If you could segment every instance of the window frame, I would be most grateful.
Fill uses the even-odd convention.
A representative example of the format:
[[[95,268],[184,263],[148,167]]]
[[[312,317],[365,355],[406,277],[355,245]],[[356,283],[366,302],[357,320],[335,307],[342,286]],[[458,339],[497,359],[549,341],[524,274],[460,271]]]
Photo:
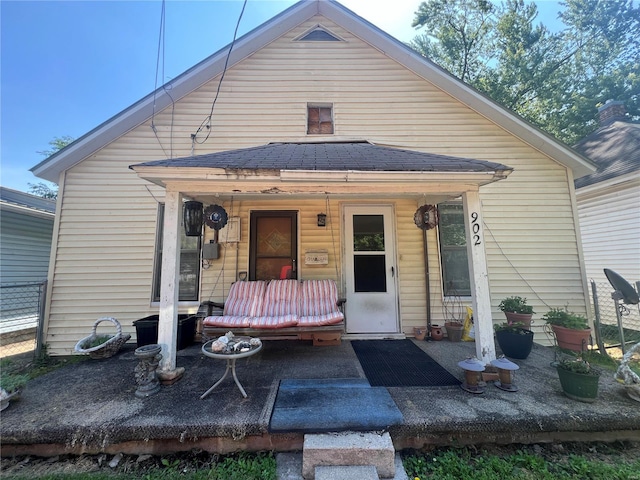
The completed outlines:
[[[307,129],[306,131],[307,135],[334,135],[335,131],[335,124],[333,104],[331,103],[307,103]],[[311,110],[318,110],[317,116],[318,120],[317,124],[313,124],[317,129],[319,131],[311,131],[312,129],[311,116],[312,118]],[[330,118],[330,122],[322,122],[321,118],[323,109],[328,111]],[[330,132],[322,132],[323,124],[329,123],[331,127]]]
[[[192,252],[196,254],[197,259],[197,263],[195,279],[193,287],[194,292],[194,296],[189,298],[184,298],[179,296],[178,303],[195,303],[199,302],[200,295],[201,265],[202,237],[186,237],[182,218],[181,216],[180,223],[181,246],[180,251],[180,270],[182,266],[183,252]],[[161,277],[163,242],[163,234],[165,203],[158,203],[156,234],[154,249],[154,261],[152,287],[151,298],[152,303],[160,303]],[[182,243],[185,238],[190,239],[197,238],[197,245],[196,249],[188,249],[182,248]]]
[[[439,221],[438,230],[438,244],[440,256],[442,291],[444,298],[456,296],[461,297],[471,297],[471,281],[469,269],[469,259],[467,245],[467,235],[463,205],[461,201],[450,201],[438,204]],[[442,210],[450,206],[460,207],[460,211],[461,223],[456,222],[455,225],[461,225],[464,241],[464,245],[448,245],[443,242],[443,227],[447,228],[447,224],[443,224],[443,219],[446,219],[450,213],[445,213],[443,216]],[[456,290],[454,286],[454,294],[447,285],[453,282],[449,277],[447,270],[447,260],[450,253],[462,254],[466,260],[466,268],[464,271],[469,288],[468,290]]]

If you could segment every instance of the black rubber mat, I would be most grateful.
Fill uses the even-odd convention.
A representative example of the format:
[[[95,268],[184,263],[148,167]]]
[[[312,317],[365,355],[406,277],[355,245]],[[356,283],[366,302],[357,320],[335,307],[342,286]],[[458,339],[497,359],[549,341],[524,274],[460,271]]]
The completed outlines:
[[[398,387],[427,387],[460,385],[460,381],[446,370],[410,340],[355,340],[351,343],[367,378],[371,386]]]

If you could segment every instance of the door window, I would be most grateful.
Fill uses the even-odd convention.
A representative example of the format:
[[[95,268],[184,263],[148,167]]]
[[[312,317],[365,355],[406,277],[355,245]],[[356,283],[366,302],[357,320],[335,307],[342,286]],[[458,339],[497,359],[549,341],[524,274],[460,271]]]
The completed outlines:
[[[354,282],[355,292],[386,292],[386,270],[384,224],[384,215],[353,215],[353,240],[354,262]]]
[[[260,211],[251,213],[250,261],[249,270],[249,280],[267,280],[283,278],[297,278],[296,260],[297,256],[297,211]]]

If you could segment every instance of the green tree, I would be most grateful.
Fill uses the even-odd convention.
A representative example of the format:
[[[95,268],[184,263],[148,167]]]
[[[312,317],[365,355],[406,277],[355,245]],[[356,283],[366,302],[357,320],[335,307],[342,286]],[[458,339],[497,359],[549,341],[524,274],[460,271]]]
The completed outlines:
[[[71,143],[75,140],[73,137],[65,135],[61,137],[53,137],[55,138],[47,143],[51,146],[48,150],[38,151],[35,153],[48,157],[52,155],[65,147]]]
[[[30,194],[49,199],[56,199],[58,192],[58,186],[52,183],[39,182],[36,184],[28,183]],[[49,157],[71,143],[75,140],[72,136],[66,136],[59,137],[54,137],[54,139],[49,142],[51,149],[35,152],[46,157]]]
[[[570,145],[597,127],[597,107],[609,99],[622,100],[633,118],[640,116],[640,7],[634,7],[631,0],[566,0],[558,17],[565,25],[556,33],[537,21],[538,13],[536,4],[522,0],[510,0],[488,8],[483,2],[470,0],[459,2],[440,0],[422,2],[412,25],[425,28],[430,34],[417,37],[410,45],[417,50],[490,97]],[[464,40],[487,30],[491,30],[482,40],[469,44],[474,47],[464,49]],[[464,62],[460,62],[461,53],[452,52],[447,45],[456,45],[464,51]]]
[[[57,185],[53,184],[49,184],[42,182],[36,184],[28,183],[29,189],[29,193],[33,195],[48,199],[57,199],[58,190]]]
[[[424,27],[427,33],[418,36],[410,43],[414,48],[433,60],[465,82],[473,82],[483,74],[483,67],[493,58],[492,47],[495,41],[494,29],[495,23],[495,5],[486,0],[431,0],[421,3],[411,26],[419,28]]]

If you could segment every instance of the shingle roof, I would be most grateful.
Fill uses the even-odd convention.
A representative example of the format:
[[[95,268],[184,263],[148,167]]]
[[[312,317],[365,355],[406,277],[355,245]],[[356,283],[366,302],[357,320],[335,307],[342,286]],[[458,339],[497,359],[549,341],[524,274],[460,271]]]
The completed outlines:
[[[595,173],[576,179],[574,183],[576,188],[580,188],[607,180],[625,174],[640,171],[640,124],[621,121],[616,121],[612,123],[601,127],[578,142],[573,148],[597,164],[598,168]]]
[[[30,194],[5,187],[0,187],[0,203],[44,212],[54,214],[56,206],[56,201],[40,197]]]
[[[461,158],[375,145],[368,142],[336,142],[332,143],[272,143],[262,146],[180,158],[154,161],[133,165],[132,167],[222,168],[227,169],[265,170],[368,171],[462,172],[476,173],[502,171],[509,171],[513,168],[498,163],[466,158]]]

